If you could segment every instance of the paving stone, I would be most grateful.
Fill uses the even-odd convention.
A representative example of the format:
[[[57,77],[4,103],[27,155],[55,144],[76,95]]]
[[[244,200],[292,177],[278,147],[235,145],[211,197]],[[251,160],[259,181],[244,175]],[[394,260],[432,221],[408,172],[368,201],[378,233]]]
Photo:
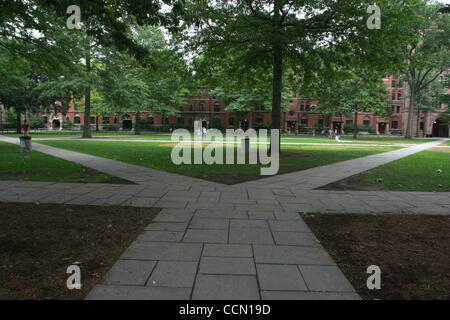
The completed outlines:
[[[274,220],[275,218],[274,214],[270,211],[265,211],[267,212],[261,211],[249,211],[248,213],[249,219],[260,220],[258,219],[265,220]]]
[[[156,264],[156,261],[148,261],[126,260],[118,260],[108,272],[105,276],[104,284],[131,285],[145,285],[145,284]]]
[[[203,256],[229,257],[253,257],[253,253],[251,245],[227,244],[205,244],[203,251]]]
[[[162,231],[144,231],[137,239],[137,241],[153,241],[174,242],[180,242],[184,234],[184,232]]]
[[[221,203],[201,202],[194,202],[190,201],[187,206],[186,208],[192,209],[215,210],[232,210],[234,209],[234,205],[230,203]]]
[[[162,260],[185,261],[199,261],[203,245],[194,243],[184,243],[162,242],[135,242],[122,254],[121,259],[146,260]]]
[[[153,222],[146,227],[146,230],[153,231],[175,231],[182,232],[186,230],[188,224],[186,223],[181,223],[171,222],[165,223]]]
[[[248,219],[248,216],[246,211],[240,210],[242,211],[230,210],[212,210],[200,209],[195,212],[194,217],[197,218],[209,218],[230,219]]]
[[[191,219],[193,215],[193,211],[192,210],[180,209],[162,209],[158,214],[153,220],[155,222],[189,222]]]
[[[301,220],[301,218],[299,212],[291,212],[293,211],[288,212],[284,211],[276,211],[274,212],[275,218],[276,220],[285,221],[292,221]]]
[[[256,263],[275,264],[305,264],[314,265],[335,265],[335,263],[324,249],[320,247],[294,246],[284,246],[276,245],[278,246],[262,245],[255,245],[253,246],[255,261]]]
[[[183,242],[187,242],[210,243],[227,243],[228,237],[228,230],[221,230],[199,229],[188,229],[183,239]]]
[[[130,205],[128,206],[145,207],[153,207],[155,203],[159,200],[159,198],[139,197],[133,197],[122,204],[125,206]]]
[[[186,207],[188,202],[186,201],[173,201],[169,200],[163,201],[165,200],[158,200],[154,205],[154,207],[161,208],[184,208]]]
[[[273,232],[311,232],[309,228],[302,219],[297,221],[268,221],[270,227]]]
[[[112,285],[96,285],[85,298],[87,300],[186,300],[190,298],[191,288],[181,288],[159,287],[126,286]]]
[[[231,219],[230,222],[230,229],[238,229],[259,228],[269,228],[269,226],[267,222],[263,220],[240,219]],[[242,232],[246,232],[243,229]]]
[[[263,228],[244,228],[246,229],[238,228],[231,228],[230,226],[229,243],[240,244],[274,244],[273,238],[271,233],[269,229]]]
[[[304,266],[300,265],[299,269],[302,275],[305,280],[308,287],[311,291],[321,291],[344,292],[355,292],[352,286],[341,271],[337,266]]]
[[[260,299],[256,276],[230,275],[205,275],[199,274],[197,276],[192,295],[192,299],[197,300],[258,300]]]
[[[298,291],[261,291],[261,295],[263,300],[361,300],[358,294],[354,293],[346,293],[324,292]]]
[[[202,257],[200,262],[199,273],[202,274],[214,274],[255,275],[256,273],[255,266],[253,258],[222,257]]]
[[[195,278],[197,269],[197,262],[177,261],[159,261],[150,278],[146,286],[180,287],[192,287],[194,283]]]
[[[229,226],[229,219],[223,219],[219,218],[215,219],[211,218],[193,218],[189,226],[190,229],[220,229],[227,230]]]
[[[257,264],[256,268],[257,266],[258,278],[261,290],[307,290],[307,287],[296,265],[283,265],[261,264]]]
[[[277,245],[289,245],[310,246],[321,246],[314,234],[309,232],[276,232],[272,232],[274,238]]]

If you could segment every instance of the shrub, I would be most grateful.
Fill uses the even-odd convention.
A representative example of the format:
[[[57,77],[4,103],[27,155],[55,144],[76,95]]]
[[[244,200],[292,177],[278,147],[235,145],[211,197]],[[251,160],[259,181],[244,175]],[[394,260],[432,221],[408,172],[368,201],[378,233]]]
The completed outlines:
[[[41,117],[32,117],[28,119],[27,120],[27,121],[30,127],[30,129],[39,129],[45,127],[44,123]]]
[[[68,120],[64,122],[63,125],[63,129],[70,130],[74,128],[74,123],[73,125],[72,121]]]
[[[103,126],[103,131],[119,131],[120,126],[118,125],[110,124],[106,124],[104,125]]]

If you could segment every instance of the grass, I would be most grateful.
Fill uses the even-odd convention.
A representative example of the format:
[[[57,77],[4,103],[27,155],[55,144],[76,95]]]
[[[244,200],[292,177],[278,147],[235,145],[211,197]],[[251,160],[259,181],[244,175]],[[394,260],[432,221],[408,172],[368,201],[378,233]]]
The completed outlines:
[[[450,244],[450,239],[448,231],[450,227],[450,216],[412,215],[368,215],[346,214],[307,214],[302,216],[306,222],[363,299],[382,299],[386,300],[409,299],[441,299],[448,300],[450,296],[450,288],[449,273],[450,258],[448,251]],[[370,265],[378,265],[381,270],[381,290],[369,290],[365,284],[370,275],[365,272]]]
[[[0,141],[0,180],[44,181],[55,182],[73,182],[96,183],[125,183],[126,181],[107,174],[102,173],[71,162],[35,151],[25,154],[20,152],[20,146]]]
[[[387,144],[418,144],[435,141],[437,139],[405,139],[401,137],[382,137],[372,136],[368,137],[362,136],[355,140],[352,136],[342,136],[341,139],[345,144],[378,144],[382,145]],[[120,139],[133,139],[166,140],[170,140],[171,136],[169,133],[141,132],[143,133],[137,136],[132,132],[92,132],[92,137],[108,137]],[[281,135],[281,143],[307,143],[340,144],[333,139],[326,138],[328,137],[305,135]],[[81,132],[77,131],[72,132],[48,131],[39,131],[39,132],[29,134],[35,139],[42,138],[81,138]],[[5,134],[6,136],[13,137],[19,137],[19,134]],[[194,136],[192,133],[192,139]]]
[[[0,300],[22,299],[83,299],[93,286],[101,282],[105,274],[122,253],[136,238],[152,220],[159,210],[152,208],[80,206],[45,204],[34,204],[0,203],[0,284]],[[69,265],[79,265],[81,272],[81,290],[69,290],[65,284],[69,276],[66,272]]]
[[[426,150],[396,161],[389,163],[355,176],[343,180],[324,187],[324,189],[348,189],[348,188],[360,190],[387,190],[410,191],[421,191],[426,192],[443,191],[447,192],[450,191],[450,153],[448,152]]]
[[[84,141],[78,140],[63,141],[43,141],[39,143],[60,148],[125,162],[164,171],[182,174],[230,184],[260,178],[260,165],[242,164],[225,165],[218,164],[208,165],[204,164],[198,165],[181,164],[177,166],[171,160],[171,151],[175,144],[169,143],[135,142],[131,143],[127,142]],[[280,161],[280,173],[290,172],[366,156],[397,149],[394,147],[374,147],[366,148],[359,146],[304,146],[283,146]]]

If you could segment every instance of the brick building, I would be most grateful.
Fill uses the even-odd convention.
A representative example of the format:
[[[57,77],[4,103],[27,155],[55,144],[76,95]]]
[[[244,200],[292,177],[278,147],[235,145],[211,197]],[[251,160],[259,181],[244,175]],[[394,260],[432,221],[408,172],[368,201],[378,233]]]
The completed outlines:
[[[233,112],[225,111],[225,104],[216,97],[205,94],[203,96],[186,98],[186,105],[180,108],[177,114],[166,116],[160,113],[151,114],[146,112],[141,113],[141,118],[155,126],[191,126],[196,121],[201,120],[206,127],[213,127],[219,123],[221,127],[235,128],[239,126],[245,129],[252,127],[271,125],[271,111],[257,110],[244,114],[237,114]],[[327,128],[331,127],[335,130],[345,131],[346,126],[354,123],[353,115],[347,117],[343,115],[330,115],[322,114],[316,110],[320,102],[310,98],[299,97],[292,100],[284,102],[285,110],[282,115],[281,128],[286,132],[318,132],[322,127]],[[406,93],[406,84],[391,76],[383,79],[389,93],[389,100],[393,113],[390,118],[381,118],[371,113],[358,113],[358,127],[371,128],[370,132],[374,134],[383,134],[402,135],[406,132],[408,113],[409,100]],[[441,121],[442,113],[428,113],[427,115],[421,114],[419,123],[421,136],[431,135],[445,137],[449,137],[449,127],[448,122]],[[62,128],[62,123],[69,120],[77,126],[84,124],[84,114],[72,106],[66,114],[41,113],[45,124],[49,129],[58,130]],[[135,120],[135,112],[131,111],[118,115],[107,115],[98,118],[98,124],[101,129],[105,125],[117,125],[122,130],[132,130]],[[417,125],[417,115],[414,115],[414,122],[413,131],[415,136]],[[96,119],[93,115],[90,119],[91,126],[95,127]],[[441,105],[441,111],[445,110],[447,105]]]

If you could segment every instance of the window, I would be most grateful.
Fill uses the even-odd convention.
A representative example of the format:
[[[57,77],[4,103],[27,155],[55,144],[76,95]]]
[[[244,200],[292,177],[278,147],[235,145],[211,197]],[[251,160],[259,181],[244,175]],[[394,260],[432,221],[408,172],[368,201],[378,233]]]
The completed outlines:
[[[394,91],[392,94],[392,100],[396,100],[396,94]]]
[[[215,102],[214,105],[214,112],[220,112],[221,108],[220,104],[219,102]]]
[[[420,122],[420,130],[424,130],[424,122]]]
[[[366,126],[370,126],[370,120],[363,120],[363,125]]]
[[[184,120],[183,116],[180,116],[177,118],[178,122],[179,125],[183,125],[184,124]]]
[[[401,107],[400,106],[396,106],[396,112],[399,113],[401,112]]]
[[[289,114],[290,116],[294,116],[295,114],[295,112],[294,111],[290,111]]]
[[[114,122],[113,120],[114,124],[118,124],[118,117],[116,117],[118,116],[114,117]]]
[[[102,123],[105,124],[109,124],[110,120],[109,116],[107,115],[106,115],[102,117]]]
[[[169,117],[165,116],[163,118],[163,125],[168,125],[169,123]]]
[[[308,119],[302,119],[301,121],[301,125],[304,126],[308,126]]]
[[[200,102],[200,111],[203,112],[205,111],[205,104],[202,100],[202,102]]]
[[[319,119],[318,122],[319,126],[323,126],[324,124],[324,119]]]
[[[403,93],[399,92],[397,98],[397,100],[401,100],[402,96],[402,94]]]
[[[48,122],[48,117],[46,116],[42,116],[42,120],[44,124],[47,124]]]
[[[300,111],[304,111],[304,105],[300,105]]]
[[[394,88],[396,87],[396,80],[392,80],[392,82],[391,87]]]
[[[235,121],[234,117],[230,117],[229,120],[229,125],[234,125],[235,122],[234,119]]]
[[[399,80],[398,85],[399,88],[403,88],[403,80]]]
[[[192,112],[193,110],[193,105],[191,104],[189,104],[189,111]]]
[[[153,116],[149,116],[147,117],[148,121],[147,119],[148,124],[153,125],[154,124],[154,120]]]
[[[75,115],[74,119],[74,123],[76,124],[80,124],[81,123],[81,119],[80,115],[76,114],[78,115]]]
[[[310,105],[306,105],[306,108],[305,109],[307,112],[311,110]]]
[[[353,120],[346,120],[346,125],[352,125],[353,124]]]
[[[398,121],[392,121],[392,129],[398,129]]]
[[[96,120],[95,117],[91,116],[90,119],[90,124],[95,124],[96,123],[95,120]]]

